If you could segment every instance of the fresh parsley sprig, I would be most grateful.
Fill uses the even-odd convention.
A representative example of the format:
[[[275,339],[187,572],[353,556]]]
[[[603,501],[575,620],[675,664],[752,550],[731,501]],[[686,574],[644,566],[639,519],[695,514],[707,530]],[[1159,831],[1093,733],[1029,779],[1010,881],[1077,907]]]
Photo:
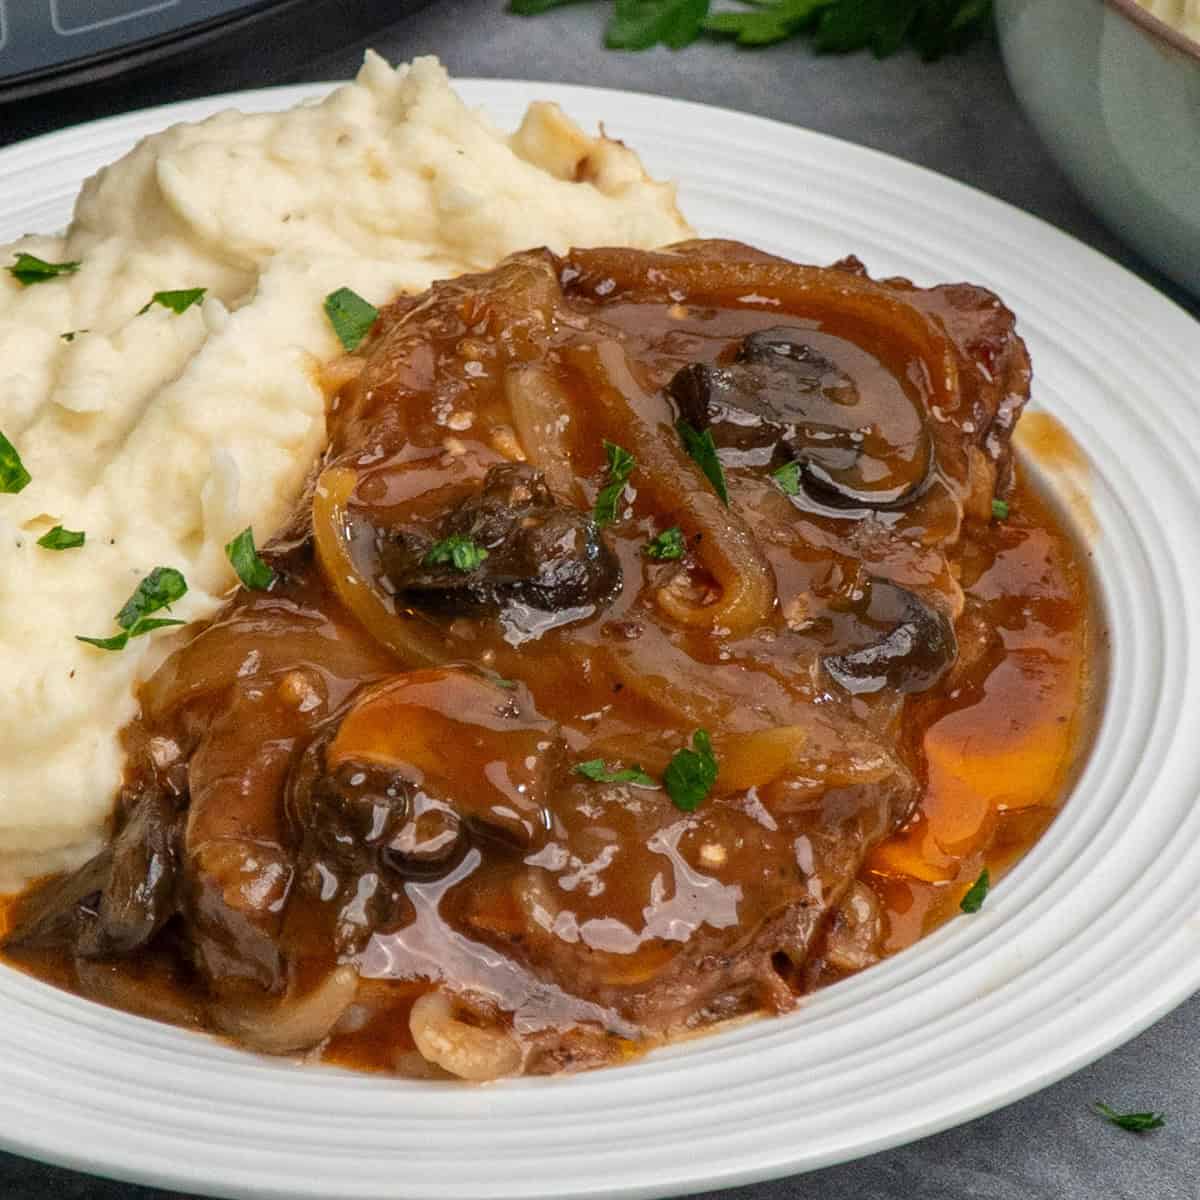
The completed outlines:
[[[61,525],[57,525],[37,539],[37,545],[48,550],[59,551],[82,547],[86,540],[86,533],[82,531],[74,531],[66,529]]]
[[[1103,1102],[1096,1102],[1093,1106],[1094,1111],[1116,1126],[1129,1132],[1143,1133],[1164,1127],[1166,1123],[1165,1114],[1153,1112],[1141,1112],[1119,1113]]]
[[[115,619],[122,632],[106,638],[95,638],[76,635],[77,640],[106,651],[119,651],[124,649],[130,639],[139,637],[162,627],[184,625],[184,621],[167,618],[154,618],[152,614],[165,608],[169,610],[171,604],[185,595],[188,589],[183,575],[175,568],[159,566],[155,568],[143,579],[117,614]]]
[[[691,748],[681,748],[674,753],[663,775],[663,782],[672,801],[681,811],[692,812],[706,799],[716,782],[718,771],[718,765],[709,734],[702,728],[693,733]]]
[[[793,497],[798,496],[802,489],[801,485],[802,467],[798,461],[792,461],[772,472],[770,477],[776,485],[786,496]]]
[[[704,36],[731,38],[744,47],[766,46],[798,36],[810,36],[818,53],[846,53],[869,48],[878,58],[887,57],[908,42],[927,62],[963,48],[983,29],[991,13],[991,0],[740,0],[740,7],[711,12],[711,0],[615,0],[604,42],[613,49],[640,50],[660,44],[677,50]],[[510,11],[521,15],[534,16],[579,0],[510,0]]]
[[[423,566],[448,565],[463,573],[467,573],[476,570],[489,555],[488,550],[477,544],[469,535],[453,534],[431,546],[423,559]]]
[[[643,550],[646,556],[656,561],[675,561],[683,558],[686,553],[686,542],[680,526],[674,526],[664,531],[648,541]]]
[[[256,549],[251,526],[246,528],[225,546],[225,552],[241,583],[249,590],[268,590],[276,577],[271,567],[261,558]]]
[[[23,490],[31,481],[31,477],[24,465],[16,448],[4,435],[0,432],[0,493],[15,494]]]
[[[990,877],[988,869],[985,867],[979,876],[966,892],[960,902],[961,911],[968,914],[978,913],[982,907],[990,889]]]
[[[339,340],[347,352],[355,351],[370,332],[379,314],[375,307],[348,287],[342,287],[329,294],[324,300],[324,310]]]
[[[206,294],[207,289],[203,287],[187,289],[157,291],[152,297],[139,311],[138,316],[143,315],[156,305],[166,308],[178,316],[194,305],[200,303]]]
[[[603,444],[607,456],[608,481],[601,489],[597,496],[594,507],[594,518],[598,526],[604,527],[613,523],[618,518],[617,507],[623,494],[625,486],[636,465],[636,458],[622,447],[606,440]]]
[[[677,424],[676,428],[687,452],[697,464],[724,504],[729,506],[729,494],[723,467],[710,429],[699,432],[685,420],[681,419]]]
[[[26,287],[58,277],[75,273],[82,265],[80,261],[56,263],[49,262],[27,253],[21,252],[16,255],[14,263],[7,267],[8,272],[22,285]]]
[[[610,768],[603,759],[598,758],[577,763],[572,769],[572,773],[580,775],[595,782],[608,783],[626,783],[645,788],[655,788],[659,786],[651,776],[636,764],[626,768]]]

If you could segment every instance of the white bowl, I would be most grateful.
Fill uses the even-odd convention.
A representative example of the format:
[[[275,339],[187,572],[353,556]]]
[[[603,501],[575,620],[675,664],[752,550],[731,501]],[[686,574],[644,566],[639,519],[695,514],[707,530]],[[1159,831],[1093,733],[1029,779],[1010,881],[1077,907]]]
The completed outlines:
[[[640,151],[654,173],[679,178],[683,208],[704,235],[740,237],[803,261],[829,262],[853,250],[876,271],[928,282],[964,278],[995,288],[1018,313],[1036,365],[1035,402],[1071,429],[1088,463],[1082,473],[1048,472],[1045,484],[1079,520],[1101,588],[1112,646],[1108,704],[1094,750],[1062,815],[974,917],[955,920],[907,952],[810,998],[794,1016],[747,1025],[582,1078],[524,1080],[480,1088],[369,1077],[257,1058],[202,1037],[98,1007],[0,968],[0,1146],[79,1168],[197,1192],[242,1197],[482,1200],[671,1195],[823,1166],[912,1139],[983,1113],[1050,1083],[1128,1039],[1200,986],[1200,742],[1191,725],[1200,705],[1200,326],[1134,276],[1045,224],[970,189],[893,159],[780,124],[680,102],[558,85],[469,82],[461,92],[510,126],[531,98],[554,98],[586,125],[600,120]],[[81,177],[169,120],[192,119],[231,102],[248,109],[276,108],[319,90],[307,87],[200,102],[111,120],[0,152],[0,238],[63,223]]]
[[[1132,0],[997,0],[996,11],[1001,46],[1011,83],[1038,132],[1081,193],[1115,232],[1177,282],[1200,295],[1200,44],[1160,21]]]

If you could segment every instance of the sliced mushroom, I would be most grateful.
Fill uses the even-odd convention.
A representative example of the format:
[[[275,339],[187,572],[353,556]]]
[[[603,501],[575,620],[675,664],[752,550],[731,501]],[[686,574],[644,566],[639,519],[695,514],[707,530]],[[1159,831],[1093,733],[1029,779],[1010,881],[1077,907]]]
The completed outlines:
[[[827,671],[840,686],[854,695],[876,693],[886,688],[903,693],[921,692],[933,687],[948,671],[957,656],[957,643],[952,623],[947,616],[914,593],[886,580],[872,579],[867,617],[871,624],[887,626],[887,631],[880,638],[852,652],[827,656],[822,660]]]
[[[174,801],[158,790],[146,790],[135,799],[120,830],[110,845],[76,871],[53,879],[23,897],[15,914],[14,928],[4,943],[9,947],[33,949],[66,948],[85,958],[103,958],[128,954],[147,944],[177,910],[181,826]]]
[[[595,612],[615,595],[621,586],[621,565],[603,541],[592,515],[554,499],[541,472],[520,462],[491,467],[480,490],[448,515],[435,531],[424,529],[390,529],[379,532],[378,551],[381,576],[405,604],[425,610],[460,615],[502,614],[519,620],[522,627],[536,627],[538,633]],[[430,548],[448,538],[468,539],[471,545],[487,555],[466,569],[452,562],[428,562]],[[535,620],[517,610],[529,610],[540,618]]]
[[[853,377],[809,343],[805,329],[782,326],[753,333],[744,339],[734,361],[726,366],[691,364],[677,373],[667,387],[683,418],[699,430],[708,429],[731,465],[778,466],[792,460],[800,465],[802,486],[820,503],[836,507],[891,509],[908,504],[920,494],[932,468],[933,448],[922,410],[899,381],[890,376],[868,391],[860,388]]]

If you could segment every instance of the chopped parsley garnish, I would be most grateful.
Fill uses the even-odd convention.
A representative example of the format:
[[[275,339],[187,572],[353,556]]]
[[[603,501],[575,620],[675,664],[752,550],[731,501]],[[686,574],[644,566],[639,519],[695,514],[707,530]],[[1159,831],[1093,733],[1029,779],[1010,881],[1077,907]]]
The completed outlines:
[[[676,526],[664,531],[648,542],[644,549],[644,554],[653,559],[663,561],[677,560],[683,558],[686,552],[686,543],[680,528]]]
[[[639,787],[656,788],[660,785],[637,764],[627,768],[610,769],[602,758],[577,763],[572,769],[574,773],[585,777],[595,782],[608,783],[629,783]]]
[[[153,305],[157,304],[170,310],[176,314],[181,314],[189,308],[203,300],[207,290],[203,287],[189,289],[160,291],[155,293],[147,304],[140,310],[138,316],[148,312]]]
[[[988,869],[984,868],[979,876],[964,895],[960,903],[960,908],[962,912],[971,914],[976,913],[981,909],[990,889],[990,878]]]
[[[108,638],[91,638],[77,635],[77,640],[107,651],[121,651],[131,638],[142,636],[154,630],[169,626],[184,625],[184,621],[166,618],[153,618],[151,614],[169,606],[188,592],[184,576],[178,570],[169,567],[157,567],[144,578],[114,618],[123,631]]]
[[[623,493],[625,486],[636,465],[635,457],[623,448],[606,440],[603,444],[607,456],[608,472],[608,481],[598,494],[594,505],[594,515],[597,525],[604,527],[614,522],[617,518],[617,506]]]
[[[61,276],[75,273],[82,266],[80,261],[57,263],[48,262],[28,253],[18,253],[14,263],[6,268],[22,286],[28,286]]]
[[[72,342],[81,334],[91,331],[85,328],[77,330],[65,332],[59,335],[60,339],[68,343]]]
[[[80,547],[85,544],[86,536],[85,532],[67,530],[61,525],[57,525],[37,540],[37,545],[49,550],[60,551]]]
[[[1097,1101],[1093,1106],[1094,1111],[1119,1128],[1136,1133],[1143,1133],[1164,1127],[1166,1123],[1165,1114],[1152,1112],[1119,1113],[1106,1104]]]
[[[991,503],[991,510],[993,519],[1001,521],[1007,520],[1010,514],[1010,506],[1006,501],[998,499],[993,499]]]
[[[802,468],[800,463],[794,461],[788,463],[771,473],[771,478],[778,488],[786,495],[790,497],[799,495],[801,491],[801,482]]]
[[[23,490],[31,480],[31,476],[25,468],[17,450],[4,435],[0,432],[0,493],[15,494]]]
[[[144,635],[158,628],[184,625],[184,621],[176,619],[156,618],[143,618],[136,622],[127,630],[107,638],[94,638],[76,635],[76,640],[107,651],[119,651],[124,649],[130,639]]]
[[[324,309],[339,340],[347,352],[356,350],[369,333],[379,314],[377,309],[351,289],[343,287],[329,294],[324,300]]]
[[[488,556],[489,552],[467,535],[454,534],[433,545],[423,558],[423,566],[450,565],[457,570],[465,573],[477,569]]]
[[[275,578],[275,573],[271,568],[259,555],[256,549],[251,526],[247,527],[224,547],[226,554],[241,582],[249,590],[268,590]]]
[[[692,749],[682,748],[676,751],[664,772],[663,781],[670,798],[679,809],[688,812],[694,811],[707,798],[717,780],[718,766],[712,747],[710,736],[704,729],[695,730],[692,739]]]
[[[728,506],[729,496],[723,467],[720,461],[711,431],[707,429],[701,434],[685,420],[681,419],[675,426],[688,453],[698,465],[724,504]]]
[[[615,0],[605,36],[605,44],[613,49],[642,50],[660,43],[676,50],[696,41],[702,35],[734,37],[741,46],[763,46],[801,35],[811,35],[816,51],[842,53],[868,48],[880,59],[897,51],[906,40],[928,61],[964,47],[984,27],[991,10],[991,0],[742,0],[743,7],[710,14],[711,0]],[[578,0],[510,0],[510,10],[521,15],[537,15]]]

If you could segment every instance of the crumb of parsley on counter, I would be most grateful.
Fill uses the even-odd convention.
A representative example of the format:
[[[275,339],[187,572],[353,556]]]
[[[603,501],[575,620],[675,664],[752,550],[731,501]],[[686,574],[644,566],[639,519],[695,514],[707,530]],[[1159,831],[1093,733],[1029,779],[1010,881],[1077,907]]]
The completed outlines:
[[[1145,1133],[1164,1127],[1166,1123],[1165,1114],[1153,1112],[1141,1112],[1119,1113],[1103,1102],[1096,1102],[1092,1109],[1112,1124],[1126,1131],[1137,1133]]]

